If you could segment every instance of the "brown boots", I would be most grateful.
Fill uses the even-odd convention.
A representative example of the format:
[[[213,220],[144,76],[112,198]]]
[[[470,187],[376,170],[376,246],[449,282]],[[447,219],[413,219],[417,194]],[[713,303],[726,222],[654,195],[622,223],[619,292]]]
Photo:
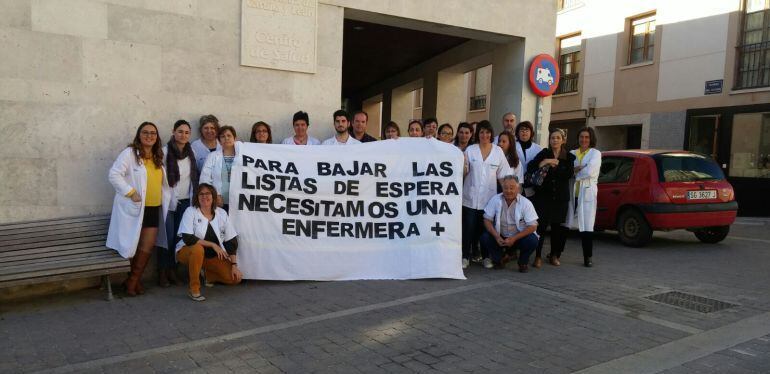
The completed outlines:
[[[131,261],[131,270],[128,278],[125,282],[126,293],[130,296],[134,296],[144,294],[144,289],[141,283],[141,277],[147,265],[152,254],[152,252],[137,251]]]

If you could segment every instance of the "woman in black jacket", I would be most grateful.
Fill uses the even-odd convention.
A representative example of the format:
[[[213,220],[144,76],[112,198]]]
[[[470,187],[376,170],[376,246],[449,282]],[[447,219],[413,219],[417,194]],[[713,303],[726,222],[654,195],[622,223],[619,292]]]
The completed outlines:
[[[549,134],[549,147],[544,149],[528,164],[527,173],[537,173],[540,168],[547,168],[547,172],[540,186],[535,186],[535,194],[532,200],[538,215],[538,225],[537,232],[539,236],[539,241],[533,266],[537,268],[542,267],[542,250],[545,232],[549,225],[551,226],[551,250],[548,256],[549,262],[556,267],[560,265],[559,258],[564,248],[568,229],[560,225],[566,221],[570,195],[569,182],[574,172],[573,166],[575,157],[564,148],[566,135],[562,129],[552,129]]]

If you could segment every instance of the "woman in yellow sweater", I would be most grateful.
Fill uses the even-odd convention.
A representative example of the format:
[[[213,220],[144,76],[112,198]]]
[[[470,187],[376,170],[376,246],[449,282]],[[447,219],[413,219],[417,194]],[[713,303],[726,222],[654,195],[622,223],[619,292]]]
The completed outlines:
[[[125,258],[131,258],[131,271],[125,284],[126,292],[131,296],[145,293],[140,280],[155,246],[167,247],[164,219],[167,213],[172,192],[164,173],[162,144],[157,128],[153,123],[144,122],[138,128],[133,142],[121,152],[109,172],[109,181],[116,190],[106,246],[116,250]]]

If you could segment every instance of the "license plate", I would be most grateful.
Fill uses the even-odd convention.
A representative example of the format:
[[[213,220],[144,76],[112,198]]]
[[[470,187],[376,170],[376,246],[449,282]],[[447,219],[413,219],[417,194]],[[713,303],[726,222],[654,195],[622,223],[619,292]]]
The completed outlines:
[[[696,191],[687,191],[687,200],[696,200],[717,199],[717,190],[698,190]]]

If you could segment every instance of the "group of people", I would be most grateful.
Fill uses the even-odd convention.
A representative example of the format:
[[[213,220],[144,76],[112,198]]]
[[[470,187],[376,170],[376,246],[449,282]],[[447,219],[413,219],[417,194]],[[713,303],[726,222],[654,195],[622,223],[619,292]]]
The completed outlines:
[[[187,266],[189,278],[188,296],[195,301],[206,300],[201,291],[201,276],[206,287],[215,283],[236,284],[242,281],[242,274],[237,264],[238,236],[228,215],[229,188],[232,167],[239,143],[236,131],[232,126],[221,126],[215,115],[203,115],[198,122],[199,139],[191,142],[192,126],[186,120],[178,120],[173,127],[171,138],[164,146],[157,126],[149,121],[139,125],[133,140],[119,155],[109,171],[109,180],[116,191],[106,245],[130,260],[131,268],[123,287],[129,296],[143,295],[142,275],[156,247],[159,285],[165,287],[180,283],[176,275],[177,262]],[[576,225],[581,232],[585,266],[591,266],[593,217],[595,208],[596,187],[601,155],[594,149],[596,139],[592,128],[583,128],[578,133],[579,149],[568,152],[564,148],[566,133],[557,129],[550,132],[548,148],[543,149],[533,141],[534,127],[527,121],[517,124],[514,113],[507,113],[503,118],[504,131],[496,138],[490,121],[458,124],[456,133],[449,123],[439,126],[437,119],[413,120],[407,126],[409,136],[432,138],[455,145],[465,154],[462,208],[462,267],[467,268],[475,253],[486,268],[503,267],[517,249],[519,270],[525,272],[532,253],[537,252],[533,265],[540,268],[544,229],[551,225],[551,250],[547,260],[557,266],[568,232],[565,226]],[[378,140],[366,132],[368,116],[363,110],[350,115],[343,109],[332,113],[335,135],[322,142],[308,134],[309,115],[302,111],[295,113],[292,120],[294,134],[284,139],[281,144],[308,145],[342,145],[362,143]],[[271,126],[260,120],[252,125],[249,142],[273,144]],[[383,128],[383,139],[398,139],[401,131],[394,121]]]
[[[578,148],[571,151],[566,150],[566,131],[556,128],[549,131],[548,147],[543,148],[533,141],[534,127],[528,120],[517,124],[514,113],[506,113],[502,119],[503,130],[496,138],[490,122],[482,121],[477,124],[470,145],[465,145],[465,155],[462,221],[462,266],[466,269],[474,258],[486,268],[501,268],[518,253],[517,263],[520,272],[528,272],[530,258],[535,254],[532,266],[539,269],[543,263],[542,253],[546,230],[550,227],[550,251],[546,258],[551,265],[560,266],[560,260],[570,227],[577,228],[581,235],[584,267],[593,267],[593,231],[596,209],[597,183],[601,165],[601,154],[596,148],[596,136],[593,128],[585,127],[577,132]],[[456,144],[462,149],[460,133],[468,133],[460,124]]]

